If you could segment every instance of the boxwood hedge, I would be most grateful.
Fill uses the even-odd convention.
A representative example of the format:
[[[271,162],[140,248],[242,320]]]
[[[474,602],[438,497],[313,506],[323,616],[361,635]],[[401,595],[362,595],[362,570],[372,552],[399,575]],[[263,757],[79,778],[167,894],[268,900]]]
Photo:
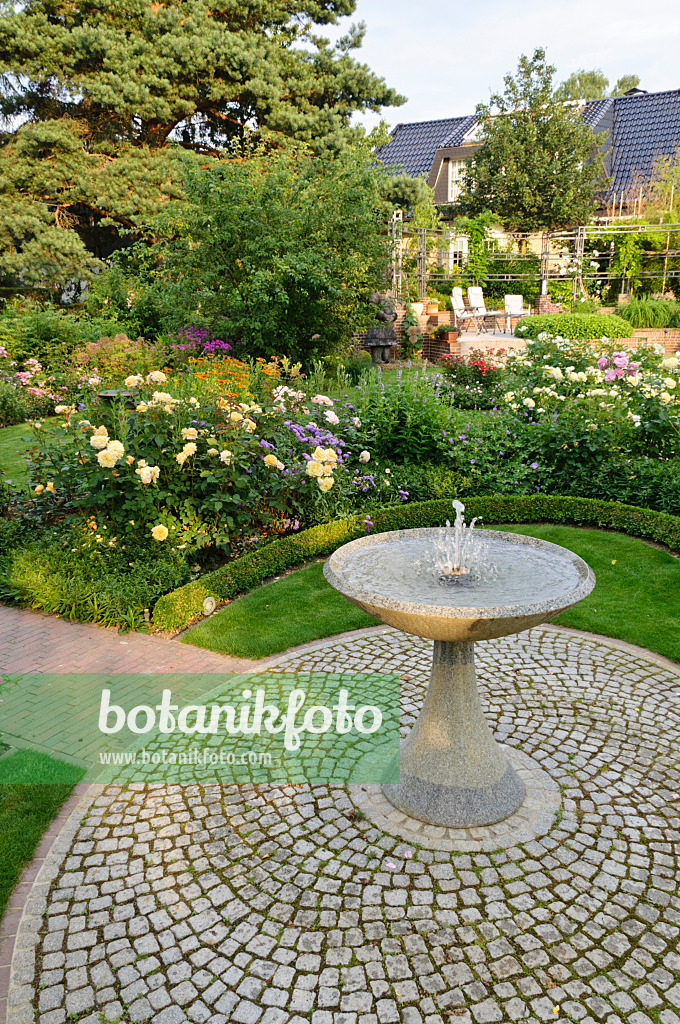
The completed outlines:
[[[603,335],[611,339],[632,337],[633,325],[615,314],[579,314],[560,313],[556,314],[546,314],[522,318],[517,326],[515,334],[520,337],[536,339],[544,330],[552,335],[575,340],[599,340]]]
[[[201,615],[203,602],[208,595],[224,601],[250,590],[270,577],[319,557],[327,556],[344,543],[366,534],[364,519],[356,517],[317,526],[272,542],[231,562],[195,581],[161,597],[154,607],[153,622],[159,629],[179,630]],[[498,523],[548,522],[612,528],[624,533],[662,543],[673,550],[680,550],[680,517],[640,507],[591,499],[537,494],[528,496],[487,496],[466,498],[466,518],[480,517],[485,524]],[[445,519],[454,519],[450,498],[425,502],[385,507],[372,514],[374,532],[444,525]]]

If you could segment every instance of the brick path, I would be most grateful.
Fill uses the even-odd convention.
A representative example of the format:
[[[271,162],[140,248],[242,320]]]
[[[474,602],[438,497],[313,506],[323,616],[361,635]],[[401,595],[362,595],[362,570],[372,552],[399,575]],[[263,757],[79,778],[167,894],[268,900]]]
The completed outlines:
[[[530,754],[561,788],[562,805],[547,835],[499,851],[460,853],[411,845],[357,813],[352,792],[336,787],[165,787],[152,791],[107,787],[77,809],[47,857],[27,902],[14,957],[9,1018],[12,1024],[133,1021],[259,1024],[475,1024],[520,1020],[622,1024],[680,1024],[680,902],[677,885],[680,850],[680,673],[650,657],[548,628],[478,645],[478,665],[485,710],[499,739]],[[293,653],[269,670],[374,667],[404,675],[402,725],[409,726],[422,700],[429,662],[428,643],[390,630]],[[160,658],[175,649],[154,640]]]
[[[50,616],[0,606],[0,671],[19,673],[35,671],[46,672],[114,672],[128,673],[148,671],[160,672],[173,671],[195,672],[248,670],[258,664],[246,660],[231,658],[184,645],[178,641],[139,633],[119,634],[117,630],[70,622]]]

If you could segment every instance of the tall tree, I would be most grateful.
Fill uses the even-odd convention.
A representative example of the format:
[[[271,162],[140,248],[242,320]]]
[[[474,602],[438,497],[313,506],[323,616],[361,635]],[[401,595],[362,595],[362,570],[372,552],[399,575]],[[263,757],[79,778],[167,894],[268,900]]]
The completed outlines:
[[[0,276],[5,282],[59,289],[78,272],[84,278],[102,267],[97,261],[121,244],[120,231],[139,237],[167,200],[181,194],[187,168],[265,141],[271,148],[302,143],[321,155],[338,152],[363,136],[363,128],[351,124],[353,113],[401,104],[405,100],[351,55],[362,44],[364,25],[355,26],[333,47],[318,31],[354,11],[354,0],[45,0],[0,0],[0,121],[7,129],[0,139]]]
[[[508,229],[529,231],[586,222],[594,205],[594,192],[603,182],[602,161],[596,150],[591,130],[583,121],[577,109],[566,106],[554,98],[553,87],[554,68],[547,63],[544,49],[537,48],[531,59],[524,55],[520,57],[517,74],[504,77],[504,94],[492,96],[489,105],[478,106],[481,145],[468,169],[459,205],[461,212],[474,216],[486,210],[492,211]]]
[[[85,123],[92,143],[125,141],[159,148],[173,136],[191,148],[213,150],[256,131],[262,135],[278,134],[309,143],[316,148],[339,148],[361,130],[350,125],[352,113],[403,103],[404,99],[350,54],[361,45],[366,26],[356,25],[333,47],[315,28],[333,24],[355,9],[355,0],[112,0],[30,0],[21,6],[5,0],[0,4],[0,75],[5,76],[1,112],[6,116],[48,121],[65,115]]]
[[[621,77],[611,91],[609,91],[609,80],[600,69],[594,70],[578,69],[559,85],[555,92],[555,98],[562,101],[589,100],[596,100],[605,98],[609,96],[615,97],[620,96],[639,85],[641,79],[636,75],[626,75]]]

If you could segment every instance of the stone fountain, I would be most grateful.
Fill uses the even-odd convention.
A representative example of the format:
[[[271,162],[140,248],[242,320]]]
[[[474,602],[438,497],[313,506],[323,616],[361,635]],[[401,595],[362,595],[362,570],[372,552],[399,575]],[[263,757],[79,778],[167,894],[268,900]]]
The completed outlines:
[[[474,642],[513,634],[547,621],[587,596],[596,584],[594,574],[586,563],[570,551],[549,542],[505,532],[480,531],[465,525],[462,504],[455,501],[456,519],[454,526],[396,531],[360,538],[339,548],[325,563],[324,573],[329,583],[355,604],[382,621],[405,632],[435,640],[430,681],[420,715],[400,749],[400,783],[382,787],[386,798],[408,816],[439,826],[464,827],[493,824],[515,813],[524,800],[524,785],[493,736],[482,712],[475,674]]]

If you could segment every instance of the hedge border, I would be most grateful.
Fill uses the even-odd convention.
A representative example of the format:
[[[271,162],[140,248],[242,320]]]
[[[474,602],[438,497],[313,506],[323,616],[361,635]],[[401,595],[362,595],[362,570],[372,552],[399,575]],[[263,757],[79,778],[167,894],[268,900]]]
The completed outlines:
[[[156,603],[153,614],[153,624],[161,630],[174,631],[184,629],[191,621],[201,617],[204,598],[211,596],[218,600],[228,600],[252,589],[266,579],[322,556],[327,556],[344,543],[365,535],[364,520],[360,515],[349,519],[330,522],[272,542],[258,550],[248,553],[203,577],[161,597]],[[465,504],[467,517],[479,516],[486,524],[497,523],[551,522],[614,528],[627,534],[661,543],[675,551],[680,551],[680,517],[640,507],[593,499],[538,494],[527,496],[467,497]],[[375,532],[443,525],[446,520],[454,518],[450,499],[438,499],[433,501],[386,507],[372,513]]]

